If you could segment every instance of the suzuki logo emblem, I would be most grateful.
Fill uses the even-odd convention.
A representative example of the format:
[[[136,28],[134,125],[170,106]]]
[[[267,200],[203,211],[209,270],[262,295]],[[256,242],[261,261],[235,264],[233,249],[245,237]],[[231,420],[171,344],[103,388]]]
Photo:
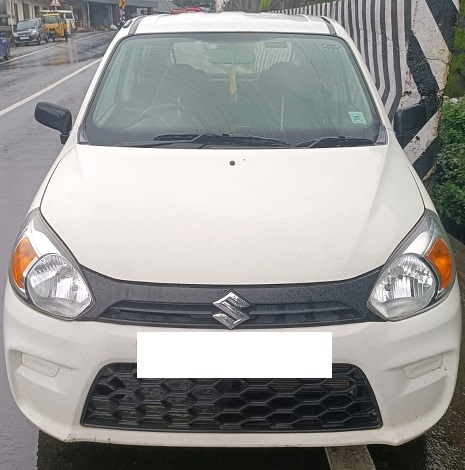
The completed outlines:
[[[240,310],[240,308],[246,308],[250,306],[250,304],[232,292],[229,292],[226,296],[212,303],[224,313],[219,313],[213,314],[213,317],[229,329],[232,329],[243,322],[250,319],[249,315]]]

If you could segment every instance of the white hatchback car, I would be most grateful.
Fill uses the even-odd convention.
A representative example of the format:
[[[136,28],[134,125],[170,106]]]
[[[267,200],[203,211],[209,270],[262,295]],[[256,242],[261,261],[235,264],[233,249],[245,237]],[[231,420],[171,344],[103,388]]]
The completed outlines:
[[[127,22],[114,39],[96,73],[73,127],[69,110],[48,103],[37,104],[36,119],[60,131],[64,147],[36,196],[13,251],[4,307],[6,362],[12,391],[19,408],[39,428],[61,440],[173,446],[327,446],[375,443],[398,445],[419,435],[439,421],[451,401],[457,376],[461,327],[459,291],[450,245],[427,192],[403,153],[363,60],[342,26],[327,18],[270,14],[195,14],[140,17]],[[333,340],[332,379],[137,378],[136,332],[184,331],[215,331],[233,335],[236,331],[331,332]],[[422,106],[398,111],[395,129],[406,133],[425,116]],[[174,351],[189,355],[182,344],[173,344],[158,361],[169,361]]]

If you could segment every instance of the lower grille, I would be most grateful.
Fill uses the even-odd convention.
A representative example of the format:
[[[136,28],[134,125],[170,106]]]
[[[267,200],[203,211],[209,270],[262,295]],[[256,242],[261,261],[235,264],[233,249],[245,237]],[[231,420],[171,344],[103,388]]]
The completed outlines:
[[[136,364],[113,364],[102,369],[91,388],[83,414],[82,424],[90,426],[120,429],[148,431],[219,432],[320,432],[370,429],[380,427],[382,422],[373,392],[363,372],[358,368],[349,364],[333,364],[333,377],[328,379],[147,379],[137,378]]]

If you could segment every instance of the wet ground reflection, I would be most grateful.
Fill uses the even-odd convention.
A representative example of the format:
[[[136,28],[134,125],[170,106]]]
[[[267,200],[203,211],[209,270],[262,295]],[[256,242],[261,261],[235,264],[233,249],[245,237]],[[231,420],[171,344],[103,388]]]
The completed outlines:
[[[297,470],[329,470],[324,449],[319,448],[313,449],[281,449],[271,448],[267,449],[195,448],[186,448],[123,446],[118,445],[85,443],[65,444],[58,441],[41,432],[39,438],[38,461],[38,470],[89,470],[98,468],[100,470],[124,470],[128,469],[151,470],[158,468],[165,470],[191,469],[200,470],[218,469],[227,470],[284,470],[288,469]]]

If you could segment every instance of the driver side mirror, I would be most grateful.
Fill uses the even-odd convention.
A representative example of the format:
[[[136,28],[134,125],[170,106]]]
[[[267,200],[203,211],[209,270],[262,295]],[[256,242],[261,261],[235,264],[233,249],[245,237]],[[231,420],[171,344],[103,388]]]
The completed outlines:
[[[71,112],[67,109],[51,103],[43,102],[39,102],[36,106],[34,116],[37,121],[42,124],[53,129],[60,131],[60,139],[62,144],[66,143],[67,140],[72,127],[72,117]]]

